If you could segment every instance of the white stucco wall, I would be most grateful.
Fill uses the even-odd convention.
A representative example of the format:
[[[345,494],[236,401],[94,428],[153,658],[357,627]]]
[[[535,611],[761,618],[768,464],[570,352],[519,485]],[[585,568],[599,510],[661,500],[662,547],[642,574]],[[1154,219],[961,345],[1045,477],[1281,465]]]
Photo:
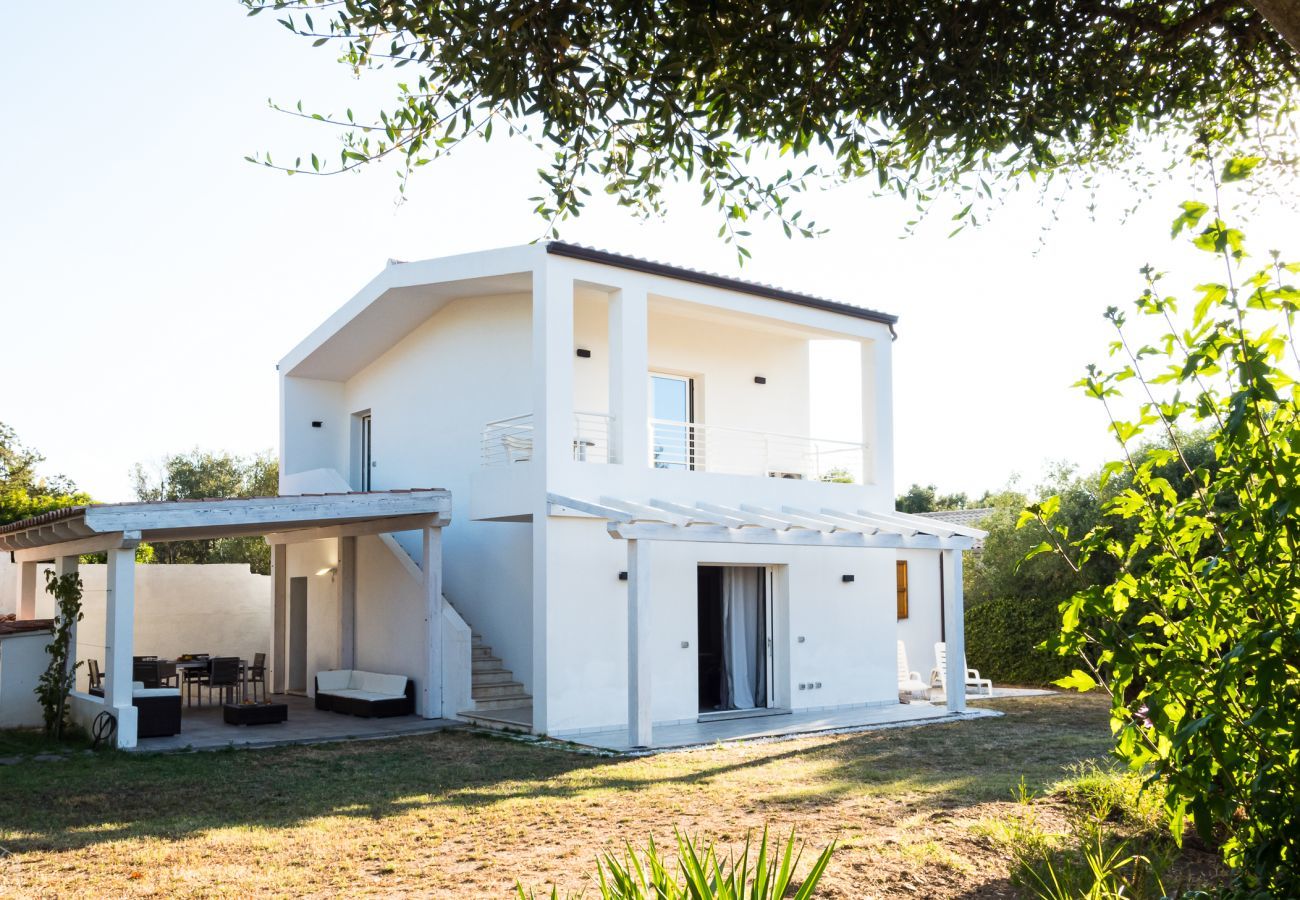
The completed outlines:
[[[894,551],[812,547],[785,547],[679,542],[652,543],[653,669],[652,718],[658,723],[694,720],[698,714],[697,569],[700,564],[772,566],[777,573],[775,653],[777,660],[777,703],[798,709],[895,702]],[[627,569],[626,544],[609,538],[602,520],[551,517],[548,543],[556,563],[548,568],[548,730],[554,734],[625,725],[627,713],[627,666],[626,583],[618,580],[619,572]],[[821,681],[821,689],[798,691],[797,684]],[[854,574],[855,582],[843,583],[843,574]]]
[[[290,578],[302,576],[307,578],[306,690],[309,696],[314,696],[313,676],[316,671],[339,668],[339,610],[336,574],[315,574],[323,569],[334,568],[338,565],[336,540],[320,540],[289,545],[287,555],[288,574]]]
[[[213,655],[234,656],[251,660],[254,653],[270,650],[270,619],[271,589],[269,576],[251,574],[247,565],[233,564],[193,565],[154,564],[135,567],[135,608],[134,655],[154,655],[171,658],[184,653],[205,652]],[[77,660],[97,659],[102,669],[105,665],[105,601],[106,565],[85,563],[78,568],[83,582],[83,619],[77,626]],[[37,618],[54,616],[53,599],[41,589],[37,596]],[[89,683],[85,666],[79,669],[78,686],[84,690]]]
[[[43,711],[35,693],[36,686],[49,661],[45,648],[53,638],[49,632],[24,634],[0,635],[0,728],[36,727],[43,725]]]
[[[934,644],[941,640],[942,604],[940,590],[940,568],[941,552],[932,550],[898,550],[897,559],[908,562],[909,578],[909,617],[897,622],[898,638],[904,642],[910,668],[920,673],[922,680],[927,679],[935,663]]]
[[[11,562],[8,553],[0,553],[0,616],[15,614],[17,605],[18,580],[18,573],[20,566]]]

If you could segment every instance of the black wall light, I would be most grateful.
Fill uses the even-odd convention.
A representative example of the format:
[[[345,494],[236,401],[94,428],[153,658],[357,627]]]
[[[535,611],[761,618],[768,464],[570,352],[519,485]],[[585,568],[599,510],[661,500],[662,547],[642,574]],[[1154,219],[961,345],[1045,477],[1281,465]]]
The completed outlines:
[[[618,577],[620,581],[627,581],[629,576],[627,571],[621,571]]]
[[[316,428],[322,428],[324,423],[320,420],[313,420],[311,423],[311,427]]]
[[[850,583],[855,581],[855,576],[852,574],[843,574],[842,577],[842,582],[846,583]]]
[[[766,384],[767,379],[763,376],[754,376],[754,383],[761,385]]]
[[[582,358],[590,358],[592,354],[589,349],[581,348],[577,348],[576,353],[577,357]]]

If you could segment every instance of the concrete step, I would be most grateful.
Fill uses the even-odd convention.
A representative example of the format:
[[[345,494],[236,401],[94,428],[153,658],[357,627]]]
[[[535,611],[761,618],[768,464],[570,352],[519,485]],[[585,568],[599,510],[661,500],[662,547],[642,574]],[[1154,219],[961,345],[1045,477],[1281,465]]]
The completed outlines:
[[[525,733],[531,731],[532,713],[531,701],[529,703],[488,710],[477,709],[460,711],[458,716],[479,727],[508,732]]]
[[[472,682],[474,686],[490,684],[494,684],[513,681],[513,674],[511,670],[502,668],[494,669],[477,670],[472,673]]]
[[[472,667],[472,671],[489,671],[503,668],[502,661],[499,657],[491,656],[485,657],[476,657],[471,659]]]
[[[516,681],[511,680],[502,682],[472,685],[471,696],[476,702],[481,699],[493,699],[504,696],[516,696],[520,695],[527,696],[523,690],[523,685]]]
[[[474,659],[483,658],[494,658],[492,648],[484,645],[472,647],[472,655]]]
[[[513,694],[488,699],[482,698],[474,698],[475,712],[487,711],[521,707],[526,705],[531,707],[532,697],[528,694],[520,691]]]

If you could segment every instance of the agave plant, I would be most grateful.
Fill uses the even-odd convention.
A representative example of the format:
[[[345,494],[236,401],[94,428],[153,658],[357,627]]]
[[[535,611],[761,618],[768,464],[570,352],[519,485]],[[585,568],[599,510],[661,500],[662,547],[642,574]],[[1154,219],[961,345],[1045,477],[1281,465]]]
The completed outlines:
[[[712,844],[702,848],[675,831],[678,848],[678,873],[671,871],[651,838],[643,860],[628,844],[622,860],[611,852],[596,860],[601,900],[778,900],[786,895],[802,854],[802,844],[797,845],[793,831],[782,848],[769,844],[768,832],[765,828],[751,865],[751,837],[747,836],[744,848],[738,859],[732,854],[723,859]],[[793,896],[797,900],[806,900],[811,897],[828,864],[835,846],[833,841],[819,856]],[[518,900],[536,900],[536,895],[517,884]],[[552,887],[549,900],[559,900],[558,888]]]

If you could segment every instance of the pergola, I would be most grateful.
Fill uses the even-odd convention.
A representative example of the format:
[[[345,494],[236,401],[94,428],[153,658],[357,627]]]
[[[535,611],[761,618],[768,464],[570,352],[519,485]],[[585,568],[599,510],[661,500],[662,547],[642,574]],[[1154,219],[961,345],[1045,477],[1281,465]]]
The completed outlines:
[[[19,567],[17,619],[35,619],[38,565],[52,562],[57,576],[77,571],[80,555],[107,553],[104,697],[73,691],[71,707],[74,718],[87,724],[106,709],[116,720],[116,744],[124,749],[137,745],[136,711],[132,703],[135,550],[138,544],[263,535],[272,546],[273,597],[269,680],[272,691],[284,690],[288,544],[325,539],[339,539],[340,620],[350,622],[356,607],[355,540],[358,536],[417,530],[423,534],[422,579],[424,588],[426,645],[421,711],[427,718],[441,715],[441,529],[450,523],[451,499],[449,491],[434,489],[299,495],[263,498],[100,504],[64,508],[0,527],[0,551],[8,550]],[[76,659],[75,630],[71,658]],[[344,647],[353,635],[343,634]]]
[[[560,515],[582,514],[607,520],[607,529],[612,538],[626,540],[628,556],[628,673],[629,744],[635,747],[652,746],[651,583],[648,541],[682,541],[789,546],[814,546],[871,549],[935,549],[947,556],[955,574],[953,586],[944,593],[947,652],[947,707],[952,714],[965,711],[964,601],[962,591],[962,551],[972,549],[975,539],[986,536],[981,530],[907,514],[827,509],[810,510],[786,506],[776,509],[746,504],[734,507],[704,502],[689,505],[657,499],[641,502],[602,496],[596,502],[548,493],[550,513]]]

